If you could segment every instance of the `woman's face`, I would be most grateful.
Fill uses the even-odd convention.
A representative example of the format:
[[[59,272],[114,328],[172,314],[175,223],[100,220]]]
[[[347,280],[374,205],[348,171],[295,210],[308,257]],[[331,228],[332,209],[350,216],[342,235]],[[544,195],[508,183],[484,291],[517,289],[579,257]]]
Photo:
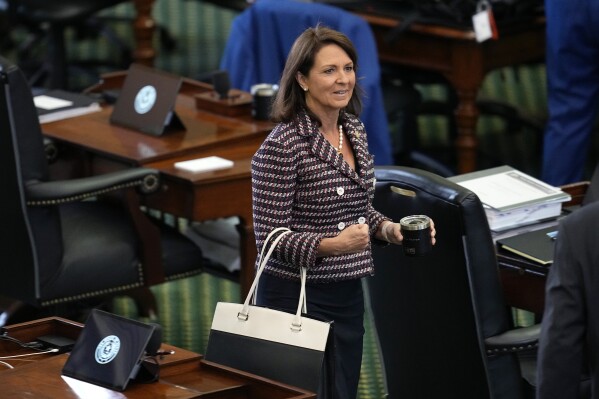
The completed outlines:
[[[330,44],[323,47],[316,53],[314,63],[307,76],[298,73],[297,79],[301,87],[309,89],[305,92],[307,106],[317,115],[321,114],[338,113],[339,110],[347,106],[351,98],[355,84],[355,74],[353,62],[346,52],[340,47],[334,44]]]

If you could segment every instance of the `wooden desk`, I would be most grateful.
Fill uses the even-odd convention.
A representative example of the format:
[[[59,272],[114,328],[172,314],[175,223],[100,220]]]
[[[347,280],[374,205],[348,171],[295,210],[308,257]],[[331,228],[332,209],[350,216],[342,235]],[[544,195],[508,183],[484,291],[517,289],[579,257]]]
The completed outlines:
[[[507,305],[532,312],[539,316],[542,315],[544,309],[545,285],[550,266],[546,266],[538,264],[527,259],[513,254],[506,250],[498,249],[497,254],[500,276]],[[589,182],[581,182],[561,187],[562,189],[570,194],[573,199],[562,206],[566,207],[571,206],[576,206],[580,204],[589,185]]]
[[[12,359],[4,360],[16,368],[0,370],[0,384],[2,388],[2,397],[11,398],[59,398],[63,399],[80,398],[140,398],[189,399],[193,398],[246,399],[261,399],[265,398],[282,399],[307,399],[317,397],[313,393],[203,360],[200,354],[163,344],[162,349],[176,352],[157,360],[160,366],[160,378],[157,382],[146,384],[131,382],[125,391],[121,393],[66,377],[61,377],[61,370],[69,354],[49,354],[26,358],[34,360],[21,361]],[[49,318],[5,327],[1,331],[8,336],[24,342],[34,341],[36,337],[47,334],[56,334],[76,339],[83,327],[81,324],[59,318]],[[0,356],[7,356],[33,352],[7,340],[0,340]]]
[[[545,24],[543,18],[520,27],[501,31],[499,40],[493,40],[477,43],[473,30],[467,30],[414,23],[395,40],[390,42],[385,38],[400,22],[396,18],[357,13],[369,22],[375,36],[381,61],[388,64],[413,67],[441,73],[457,91],[458,106],[455,112],[458,131],[456,146],[459,173],[471,172],[477,169],[477,151],[479,143],[476,133],[476,126],[479,114],[476,99],[486,74],[495,69],[543,59],[545,51]]]
[[[250,116],[237,118],[227,117],[195,109],[193,95],[210,90],[211,86],[190,80],[185,80],[177,101],[176,112],[186,126],[186,131],[170,132],[160,137],[151,136],[132,130],[110,124],[109,119],[113,107],[106,107],[100,112],[42,125],[44,134],[57,142],[63,162],[53,166],[54,175],[58,177],[99,174],[124,168],[142,165],[160,170],[162,175],[162,189],[159,193],[148,196],[145,205],[189,220],[200,221],[233,216],[239,216],[241,271],[240,279],[242,298],[247,293],[253,280],[256,252],[251,201],[251,182],[250,165],[251,157],[273,127],[272,123],[254,121]],[[174,162],[202,157],[209,155],[217,155],[233,160],[236,164],[230,169],[195,174],[175,169]],[[124,73],[106,75],[103,82],[92,90],[109,89],[121,86]]]

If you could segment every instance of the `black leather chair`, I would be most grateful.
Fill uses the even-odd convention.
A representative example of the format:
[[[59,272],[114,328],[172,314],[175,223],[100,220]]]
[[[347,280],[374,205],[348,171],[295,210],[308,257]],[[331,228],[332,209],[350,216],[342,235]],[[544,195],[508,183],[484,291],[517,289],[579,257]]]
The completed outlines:
[[[0,148],[1,184],[3,188],[3,202],[0,208],[0,229],[3,238],[0,242],[2,257],[0,269],[0,295],[43,310],[54,311],[59,304],[83,302],[90,298],[106,299],[116,294],[130,294],[137,300],[141,315],[151,317],[157,312],[149,286],[202,272],[205,261],[199,248],[173,228],[162,224],[145,214],[140,206],[140,195],[149,195],[159,187],[159,176],[156,170],[145,168],[134,168],[108,174],[70,180],[56,181],[51,179],[47,160],[49,155],[57,157],[52,145],[43,139],[30,89],[21,70],[0,57]]]
[[[69,89],[69,69],[78,66],[78,70],[92,76],[90,81],[95,82],[99,76],[98,67],[111,70],[126,69],[131,61],[132,50],[125,40],[120,39],[105,21],[97,17],[99,12],[126,1],[124,0],[89,0],[85,1],[69,0],[56,1],[36,0],[7,0],[8,8],[7,13],[14,26],[22,26],[26,28],[28,36],[17,50],[19,64],[26,73],[32,86],[43,86],[50,89]],[[75,29],[79,37],[91,34],[104,36],[112,46],[118,50],[118,57],[112,60],[76,60],[68,56],[65,34],[68,29]],[[42,48],[41,56],[37,55]]]
[[[494,245],[483,208],[477,196],[470,191],[437,175],[423,170],[396,166],[376,167],[376,189],[373,207],[397,221],[410,214],[427,214],[435,221],[437,243],[430,254],[419,257],[404,256],[401,245],[374,248],[375,275],[366,279],[367,297],[382,355],[389,398],[428,399],[432,398],[515,399],[532,397],[535,371],[535,353],[540,325],[513,330],[510,311],[504,301],[499,279]]]
[[[456,157],[453,145],[458,135],[455,113],[458,106],[458,99],[456,91],[440,73],[412,67],[401,67],[383,63],[381,67],[386,111],[390,123],[393,140],[395,164],[423,169],[447,177],[455,175]],[[493,100],[477,99],[476,104],[480,117],[498,117],[503,123],[506,136],[512,137],[523,132],[532,132],[540,140],[544,131],[543,123],[523,114],[514,106],[507,103]],[[423,146],[420,140],[418,116],[432,116],[446,118],[448,145],[432,146]],[[444,88],[448,97],[444,100],[423,99],[418,86],[438,85]],[[480,154],[490,165],[501,164],[501,160],[497,159],[495,154]]]

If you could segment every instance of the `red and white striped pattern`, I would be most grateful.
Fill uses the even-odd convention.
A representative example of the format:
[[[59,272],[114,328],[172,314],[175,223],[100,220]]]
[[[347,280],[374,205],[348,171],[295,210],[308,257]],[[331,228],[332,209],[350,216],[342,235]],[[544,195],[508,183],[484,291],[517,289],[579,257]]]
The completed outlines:
[[[293,232],[282,238],[264,271],[284,278],[299,279],[299,265],[308,267],[308,282],[329,282],[359,278],[372,274],[373,264],[370,247],[359,253],[315,258],[321,238],[336,236],[344,227],[361,222],[368,223],[372,237],[382,220],[389,220],[373,209],[374,183],[373,156],[368,153],[367,139],[363,125],[358,118],[350,114],[343,114],[342,124],[354,152],[356,163],[355,172],[318,130],[318,125],[302,112],[293,122],[277,125],[265,140],[252,159],[253,216],[258,251],[269,232],[278,227],[289,227]]]

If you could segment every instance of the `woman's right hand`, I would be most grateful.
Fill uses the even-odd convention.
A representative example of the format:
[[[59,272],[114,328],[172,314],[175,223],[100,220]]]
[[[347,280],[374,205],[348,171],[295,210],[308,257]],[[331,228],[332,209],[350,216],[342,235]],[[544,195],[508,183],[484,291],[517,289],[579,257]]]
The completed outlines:
[[[370,240],[369,227],[365,224],[355,224],[349,226],[344,229],[335,237],[326,238],[322,239],[316,256],[330,256],[361,252],[368,247]]]

